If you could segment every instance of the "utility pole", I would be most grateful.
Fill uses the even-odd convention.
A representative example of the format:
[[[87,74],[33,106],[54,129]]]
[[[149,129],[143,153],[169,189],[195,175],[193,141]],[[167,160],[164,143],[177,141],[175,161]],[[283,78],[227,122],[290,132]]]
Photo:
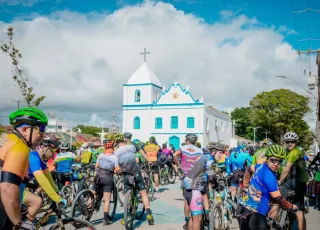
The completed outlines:
[[[112,120],[111,133],[116,133],[117,126],[116,125],[116,120],[117,116],[116,113],[112,112],[111,116]]]
[[[13,100],[13,102],[17,102],[17,107],[19,110],[20,106],[20,102],[24,102],[21,100]]]
[[[101,145],[102,147],[104,138],[105,131],[104,133],[104,128],[103,124],[107,122],[108,121],[96,121],[101,124],[101,130],[102,128],[100,135],[100,137],[101,141],[100,139]]]
[[[254,132],[254,145],[255,147],[256,139],[256,130],[261,127],[251,127],[249,128],[253,128]]]

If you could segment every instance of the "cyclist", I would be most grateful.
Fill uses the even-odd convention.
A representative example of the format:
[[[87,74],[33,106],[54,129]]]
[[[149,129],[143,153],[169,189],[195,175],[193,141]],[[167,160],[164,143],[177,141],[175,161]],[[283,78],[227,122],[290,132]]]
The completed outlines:
[[[211,155],[204,155],[201,149],[195,146],[198,138],[197,135],[191,133],[186,135],[186,144],[174,153],[174,160],[178,167],[180,172],[182,169],[184,175],[187,175],[183,180],[183,195],[185,199],[184,211],[185,215],[186,224],[189,230],[193,230],[200,229],[202,218],[204,208],[207,216],[208,216],[209,212],[209,202],[206,193],[206,179],[208,175],[209,183],[213,182],[212,181],[212,177],[214,173],[212,165],[213,159]],[[178,157],[181,157],[181,169],[179,164]],[[204,195],[206,195],[207,203],[205,203],[204,199]],[[190,216],[190,211],[191,213],[191,219]]]
[[[8,135],[8,140],[0,150],[0,226],[0,230],[20,229],[22,223],[20,206],[22,202],[23,192],[28,181],[29,157],[30,149],[35,148],[42,140],[48,121],[46,116],[40,109],[28,107],[30,108],[21,108],[9,115],[10,124],[14,126],[14,131]]]
[[[96,181],[97,186],[102,188],[103,189],[104,211],[104,220],[103,225],[108,225],[113,223],[110,219],[109,213],[110,205],[111,194],[115,187],[113,178],[113,174],[120,171],[120,168],[118,163],[118,159],[114,154],[114,141],[110,140],[103,140],[104,148],[105,148],[104,153],[99,155],[97,160],[96,167],[96,177],[97,177]]]
[[[92,159],[92,156],[94,152],[93,147],[94,146],[91,142],[87,144],[81,154],[81,165],[84,166],[90,163]]]
[[[132,135],[131,133],[127,132],[126,132],[123,134],[124,142],[130,144],[134,146],[136,150],[135,152],[140,152],[141,154],[145,159],[146,161],[147,159],[147,157],[145,153],[142,148],[139,147],[137,143],[136,145],[136,143],[131,141]]]
[[[173,154],[171,150],[167,148],[167,144],[165,142],[163,145],[162,143],[162,148],[161,153],[159,153],[158,159],[160,163],[166,164],[169,168],[172,168],[172,164],[171,162],[173,159]]]
[[[266,138],[262,141],[261,148],[253,155],[252,160],[252,165],[259,164],[261,164],[265,162],[266,161],[266,157],[265,154],[268,148],[269,147],[273,144],[272,140],[268,138]]]
[[[156,144],[156,140],[154,136],[151,136],[149,139],[149,144],[145,145],[143,148],[144,152],[145,152],[148,159],[148,161],[152,163],[152,165],[151,169],[154,173],[155,190],[158,194],[159,192],[159,169],[158,158],[158,154],[161,149],[159,145]]]
[[[133,179],[139,191],[147,214],[147,218],[149,225],[153,225],[154,221],[150,207],[145,185],[144,180],[142,176],[141,171],[139,167],[136,163],[136,158],[135,154],[137,149],[131,142],[125,142],[124,135],[117,135],[115,139],[118,147],[114,154],[114,155],[118,157],[118,162],[122,172],[123,172],[124,190],[126,192],[132,189],[133,184],[129,182]],[[124,225],[124,220],[122,219],[120,224]]]
[[[246,147],[246,146],[245,142],[238,142],[238,146],[234,152],[232,152],[228,161],[227,170],[227,174],[229,174],[236,170],[240,169],[242,170],[235,173],[234,173],[231,179],[231,184],[230,189],[231,193],[231,197],[233,201],[236,201],[237,188],[239,187],[239,180],[243,177],[245,169],[245,165],[250,166],[251,164],[251,157],[248,153],[244,151]]]
[[[47,166],[44,161],[46,161],[51,158],[55,149],[58,148],[58,143],[54,140],[49,139],[51,138],[44,138],[39,145],[34,151],[30,152],[29,161],[29,179],[33,180],[35,179],[37,183],[32,183],[41,187],[46,193],[54,202],[64,204],[62,205],[67,206],[67,200],[61,198],[58,193],[59,191],[57,187]],[[32,221],[42,206],[42,201],[41,197],[37,196],[37,192],[33,193],[26,191],[25,190],[23,198],[23,202],[28,208],[28,219]]]
[[[285,160],[286,160],[285,165],[282,170],[280,170],[281,173],[279,181],[279,185],[284,185],[280,187],[281,194],[285,197],[287,197],[289,188],[297,192],[296,193],[293,199],[293,203],[298,206],[298,210],[296,213],[298,224],[299,230],[303,230],[306,229],[306,222],[304,214],[304,196],[307,189],[308,175],[306,171],[306,163],[304,159],[304,154],[297,146],[299,139],[298,135],[293,132],[289,132],[284,135],[284,141],[289,152],[288,153]]]
[[[61,152],[58,154],[54,161],[54,162],[56,169],[56,173],[58,185],[59,190],[61,190],[65,183],[70,180],[70,173],[72,173],[72,164],[75,160],[75,162],[80,162],[80,160],[74,153],[69,150],[71,150],[71,146],[69,142],[67,141],[62,141],[60,145]],[[80,182],[79,185],[79,191],[81,191],[80,186]]]

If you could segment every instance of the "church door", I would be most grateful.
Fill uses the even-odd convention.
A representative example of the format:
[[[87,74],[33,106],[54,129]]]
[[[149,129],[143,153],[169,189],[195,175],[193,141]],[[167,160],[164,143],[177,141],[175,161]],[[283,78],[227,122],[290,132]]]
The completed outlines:
[[[171,136],[169,139],[169,146],[172,145],[174,146],[175,150],[178,150],[180,147],[180,138],[176,136]]]

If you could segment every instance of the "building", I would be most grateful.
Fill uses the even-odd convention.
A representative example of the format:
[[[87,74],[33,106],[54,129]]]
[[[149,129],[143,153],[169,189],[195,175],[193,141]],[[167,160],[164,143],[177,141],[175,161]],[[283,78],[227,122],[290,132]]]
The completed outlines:
[[[48,127],[47,131],[48,133],[57,132],[65,132],[63,133],[67,132],[68,128],[68,123],[65,121],[54,119],[49,119],[48,122]]]
[[[137,139],[144,142],[148,140],[150,136],[155,136],[159,144],[166,143],[171,144],[177,149],[185,139],[186,134],[190,133],[194,133],[198,135],[198,140],[202,146],[206,145],[209,141],[219,141],[231,145],[232,127],[231,119],[229,115],[221,112],[211,106],[206,106],[203,99],[195,99],[190,92],[188,87],[184,88],[181,84],[175,82],[166,89],[144,61],[144,63],[138,69],[129,79],[127,83],[123,85],[123,132],[129,132],[133,134],[133,139]]]

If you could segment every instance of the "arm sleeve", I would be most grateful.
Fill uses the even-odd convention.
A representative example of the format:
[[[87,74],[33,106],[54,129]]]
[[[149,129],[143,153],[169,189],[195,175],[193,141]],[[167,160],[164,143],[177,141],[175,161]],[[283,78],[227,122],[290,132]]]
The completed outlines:
[[[53,187],[51,185],[49,181],[46,177],[42,170],[38,170],[33,173],[35,177],[39,184],[47,194],[54,202],[59,203],[60,203],[62,199],[61,198],[55,191]]]
[[[243,187],[248,188],[249,186],[249,185],[252,175],[254,172],[255,167],[253,166],[249,166],[251,167],[247,167],[244,177],[243,182]]]
[[[257,163],[256,159],[256,155],[255,153],[252,157],[252,165],[256,165]]]
[[[55,183],[51,174],[47,168],[45,171],[44,169],[44,173],[45,175],[52,187],[55,191],[55,192],[59,192],[59,190]]]

